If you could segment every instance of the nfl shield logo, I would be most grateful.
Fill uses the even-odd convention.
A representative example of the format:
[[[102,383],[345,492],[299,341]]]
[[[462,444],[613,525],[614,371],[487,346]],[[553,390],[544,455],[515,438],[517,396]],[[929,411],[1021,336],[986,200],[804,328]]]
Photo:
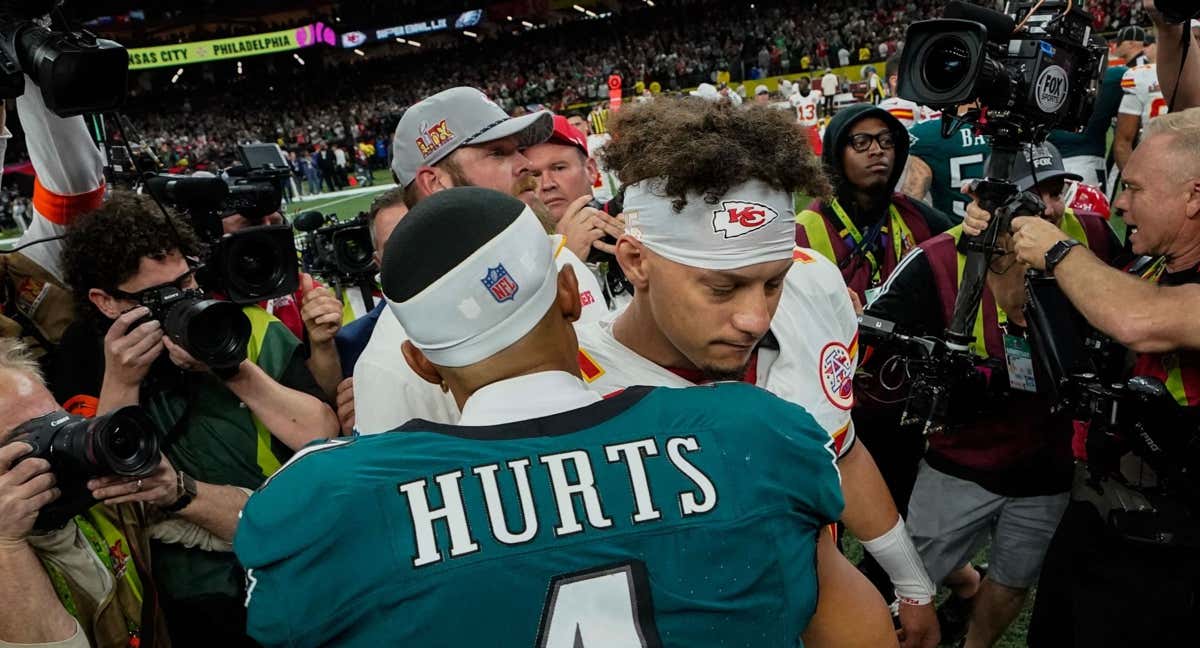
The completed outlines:
[[[502,302],[512,300],[518,291],[519,287],[516,281],[501,264],[494,268],[489,268],[487,274],[481,281],[497,302]]]

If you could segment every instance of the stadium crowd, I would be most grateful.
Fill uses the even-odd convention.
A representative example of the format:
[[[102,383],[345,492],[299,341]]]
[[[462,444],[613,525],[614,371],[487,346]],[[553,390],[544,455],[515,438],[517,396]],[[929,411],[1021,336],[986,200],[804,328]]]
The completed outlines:
[[[1009,177],[1024,208],[1002,228],[980,180],[997,149],[972,126],[896,96],[901,29],[938,4],[881,0],[871,9],[826,6],[785,15],[768,2],[753,22],[700,2],[615,18],[619,36],[569,67],[542,67],[548,53],[566,56],[588,21],[443,52],[365,61],[339,73],[332,99],[277,98],[303,77],[279,74],[274,97],[244,110],[250,88],[235,84],[219,97],[202,81],[169,90],[179,114],[136,111],[139,132],[175,172],[224,167],[239,141],[279,140],[308,188],[340,189],[357,170],[388,169],[398,186],[378,192],[366,217],[342,224],[286,213],[282,185],[238,170],[255,188],[226,201],[227,179],[207,173],[146,180],[140,193],[107,182],[105,162],[83,117],[60,117],[32,77],[13,104],[37,180],[19,247],[0,258],[0,648],[455,645],[538,646],[807,646],[811,648],[981,648],[996,645],[1028,604],[1031,648],[1191,645],[1200,631],[1200,486],[1200,358],[1200,57],[1181,58],[1180,38],[1200,32],[1147,13],[1157,35],[1123,23],[1086,127],[1018,147]],[[612,69],[679,90],[741,60],[768,74],[793,69],[809,56],[816,81],[741,96],[714,85],[632,101],[610,115],[607,135],[564,104]],[[1047,280],[1096,332],[1086,343],[1105,364],[1048,385],[1058,357],[1040,310]],[[839,105],[820,97],[827,60],[854,46],[885,59],[864,100]],[[966,271],[983,274],[964,351],[937,341],[951,326]],[[817,13],[841,26],[829,41],[811,38],[804,26]],[[865,558],[851,566],[838,527],[862,544]],[[1125,0],[1094,20],[1139,13]],[[11,141],[0,111],[0,149]],[[696,25],[679,17],[712,11]]]

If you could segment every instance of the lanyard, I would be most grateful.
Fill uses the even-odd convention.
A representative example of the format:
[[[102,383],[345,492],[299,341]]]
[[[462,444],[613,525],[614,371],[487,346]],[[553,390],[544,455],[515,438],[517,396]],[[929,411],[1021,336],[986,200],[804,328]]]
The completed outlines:
[[[891,225],[890,231],[896,262],[900,261],[906,253],[916,246],[915,238],[907,225],[894,205],[889,205],[889,218]],[[841,223],[842,229],[839,235],[844,239],[851,239],[857,247],[863,243],[864,237],[840,205],[837,199],[834,199],[830,206]],[[863,249],[863,253],[871,267],[871,280],[873,286],[881,282],[880,273],[880,264],[871,251]],[[882,227],[882,233],[889,233],[888,228]]]

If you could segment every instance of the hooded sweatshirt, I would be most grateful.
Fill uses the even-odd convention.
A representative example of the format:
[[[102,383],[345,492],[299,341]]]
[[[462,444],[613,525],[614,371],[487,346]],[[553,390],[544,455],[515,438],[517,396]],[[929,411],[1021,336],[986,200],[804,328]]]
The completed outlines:
[[[865,304],[868,300],[868,292],[881,286],[905,254],[921,242],[952,227],[954,223],[950,217],[930,206],[892,191],[902,174],[909,155],[909,136],[902,123],[885,110],[872,105],[860,104],[841,110],[831,121],[825,132],[822,159],[833,183],[836,205],[818,200],[798,215],[797,244],[818,251],[839,265],[847,284]],[[866,118],[879,118],[893,132],[895,159],[888,184],[872,207],[863,209],[856,200],[857,190],[846,177],[843,158],[852,127]],[[852,231],[838,213],[839,209],[854,227]]]

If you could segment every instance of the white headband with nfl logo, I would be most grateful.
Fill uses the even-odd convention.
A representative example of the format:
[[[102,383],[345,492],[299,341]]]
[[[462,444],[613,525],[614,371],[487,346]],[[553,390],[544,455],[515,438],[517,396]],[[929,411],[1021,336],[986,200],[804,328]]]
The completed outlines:
[[[795,214],[791,195],[756,180],[732,187],[713,204],[700,194],[687,194],[687,206],[677,213],[672,205],[674,198],[665,194],[665,179],[656,178],[629,185],[626,190],[624,208],[627,234],[639,240],[656,254],[683,265],[712,270],[728,270],[767,262],[791,259],[795,245]]]
[[[557,292],[557,271],[552,244],[536,215],[526,206],[519,218],[446,274],[420,292],[404,302],[388,301],[389,307],[400,322],[412,343],[436,365],[446,367],[462,367],[481,361],[510,346],[530,332],[547,313]]]

